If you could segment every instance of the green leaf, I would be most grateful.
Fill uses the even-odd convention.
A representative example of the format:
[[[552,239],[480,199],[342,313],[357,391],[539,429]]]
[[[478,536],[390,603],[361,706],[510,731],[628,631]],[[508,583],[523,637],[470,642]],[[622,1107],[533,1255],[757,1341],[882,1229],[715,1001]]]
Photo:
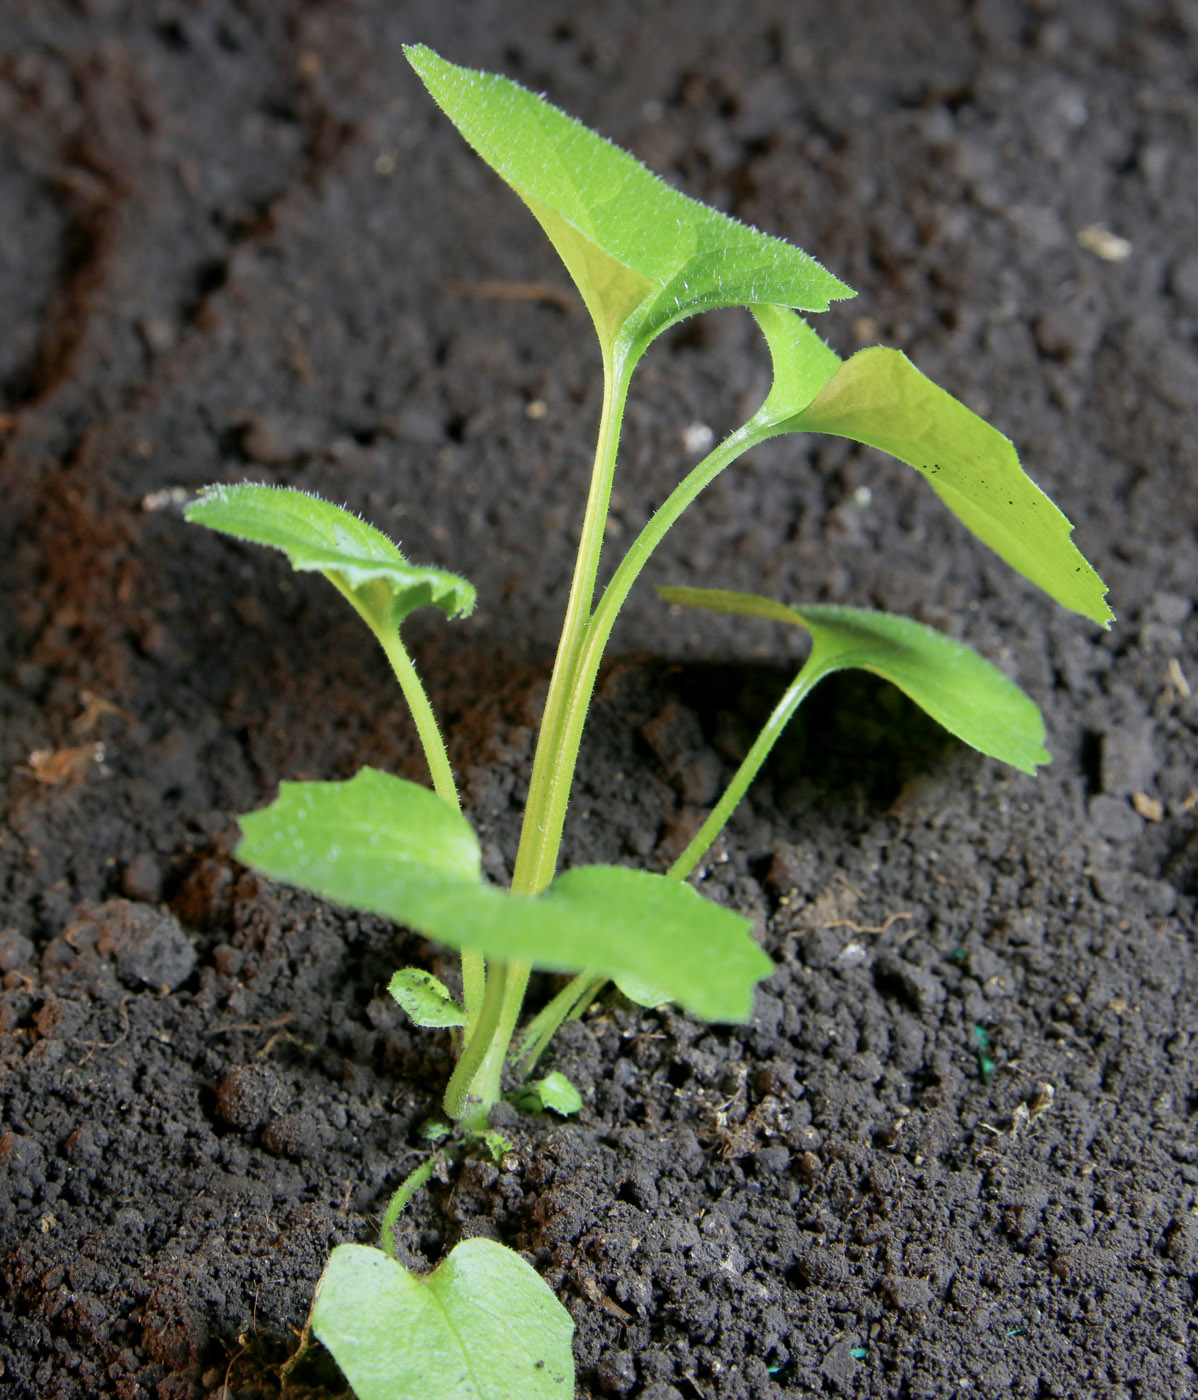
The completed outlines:
[[[296,884],[348,906],[382,914],[455,948],[473,949],[490,959],[525,962],[546,970],[639,978],[706,1020],[740,1021],[751,1014],[753,985],[772,970],[771,960],[752,940],[748,920],[705,899],[689,886],[646,872],[615,866],[584,866],[565,872],[537,896],[518,895],[483,883],[478,843],[467,820],[427,789],[366,767],[348,783],[282,783],[275,803],[243,818],[238,858],[267,875]]]
[[[512,1151],[512,1143],[504,1134],[496,1130],[488,1130],[481,1134],[482,1140],[494,1162],[500,1165],[505,1155]]]
[[[246,864],[334,898],[340,896],[322,888],[322,883],[359,882],[364,892],[411,883],[421,888],[452,889],[477,883],[481,870],[478,840],[466,819],[429,789],[365,766],[352,780],[344,783],[281,783],[278,798],[269,808],[239,818],[244,837],[236,853]]]
[[[428,1028],[448,1028],[464,1026],[467,1020],[466,1012],[453,998],[443,983],[431,973],[420,969],[408,968],[396,972],[389,983],[388,992],[417,1025]]]
[[[653,1009],[668,1003],[671,998],[667,995],[662,993],[661,989],[653,986],[642,980],[627,975],[613,979],[620,993],[633,1003],[648,1009]]]
[[[537,1273],[518,1254],[493,1241],[477,1237],[460,1242],[433,1273],[418,1276],[376,1248],[346,1243],[334,1248],[317,1287],[310,1320],[313,1333],[332,1354],[359,1400],[536,1400],[569,1400],[573,1396],[572,1319]]]
[[[552,1071],[530,1086],[545,1109],[553,1111],[563,1116],[568,1116],[578,1113],[582,1106],[582,1099],[578,1090],[561,1071]]]
[[[453,65],[422,44],[404,50],[430,93],[472,147],[522,197],[557,249],[589,309],[605,352],[620,344],[635,360],[659,333],[680,319],[713,307],[766,303],[817,311],[853,292],[800,249],[758,231],[681,194],[645,168],[639,161],[537,96],[504,77]]]
[[[781,306],[753,307],[753,314],[767,341],[772,361],[773,379],[770,393],[754,417],[761,422],[781,423],[804,409],[840,368],[843,361],[801,317]]]
[[[308,493],[291,488],[247,483],[209,486],[185,512],[185,519],[239,539],[283,550],[296,571],[319,571],[373,623],[396,628],[409,613],[420,606],[436,604],[450,617],[467,615],[474,609],[475,591],[465,579],[448,572],[410,564],[391,540],[347,510]]]
[[[1044,724],[1037,705],[996,667],[973,650],[918,622],[886,613],[832,605],[806,605],[797,610],[758,595],[682,587],[664,587],[657,590],[666,601],[737,615],[783,622],[805,628],[812,634],[812,652],[807,665],[822,675],[849,668],[865,669],[893,683],[946,729],[972,747],[1030,774],[1052,758],[1044,747]]]
[[[957,518],[1010,565],[1066,607],[1106,626],[1114,616],[1105,602],[1106,586],[1071,541],[1072,523],[1023,471],[1012,442],[921,373],[900,351],[878,346],[863,349],[842,363],[799,318],[780,307],[755,312],[769,344],[774,366],[774,385],[756,420],[773,422],[774,433],[825,432],[875,447],[918,469]]]

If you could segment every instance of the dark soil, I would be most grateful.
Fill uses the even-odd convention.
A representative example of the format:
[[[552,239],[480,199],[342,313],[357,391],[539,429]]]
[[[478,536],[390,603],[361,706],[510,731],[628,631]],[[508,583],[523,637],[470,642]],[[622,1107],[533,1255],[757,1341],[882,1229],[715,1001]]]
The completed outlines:
[[[365,631],[324,585],[180,522],[180,501],[201,483],[249,477],[319,489],[397,534],[413,556],[465,572],[483,601],[465,625],[414,619],[411,630],[495,877],[507,870],[583,492],[600,387],[589,327],[532,220],[433,109],[399,52],[412,39],[541,89],[695,194],[810,248],[861,295],[820,322],[838,349],[889,342],[1010,434],[1110,585],[1119,623],[1107,634],[1057,609],[968,538],[911,471],[831,439],[773,443],[719,481],[654,561],[651,578],[889,607],[937,624],[999,660],[1043,705],[1056,761],[1033,781],[961,749],[887,688],[852,676],[824,686],[775,757],[704,871],[705,892],[751,914],[777,966],[747,1027],[711,1027],[607,999],[560,1037],[553,1060],[585,1093],[577,1122],[504,1117],[515,1158],[469,1160],[418,1196],[398,1231],[407,1261],[432,1265],[462,1236],[486,1232],[526,1252],[574,1314],[581,1397],[1058,1397],[1177,1400],[1198,1394],[1193,1317],[1198,1288],[1197,684],[1198,14],[1190,0],[861,3],[446,4],[417,0],[5,0],[0,62],[1,740],[7,807],[0,839],[0,1393],[13,1399],[271,1397],[329,1249],[374,1236],[388,1194],[415,1163],[447,1069],[447,1041],[413,1029],[382,990],[398,964],[441,962],[419,939],[256,879],[233,861],[234,814],[267,802],[280,778],[349,776],[364,762],[423,777],[408,718]],[[616,636],[582,763],[565,856],[663,865],[730,771],[799,654],[779,630],[668,612],[641,586]],[[611,533],[613,553],[679,477],[688,425],[725,432],[764,392],[767,359],[746,313],[684,325],[655,348],[636,381]],[[493,282],[546,284],[545,297],[475,296]]]

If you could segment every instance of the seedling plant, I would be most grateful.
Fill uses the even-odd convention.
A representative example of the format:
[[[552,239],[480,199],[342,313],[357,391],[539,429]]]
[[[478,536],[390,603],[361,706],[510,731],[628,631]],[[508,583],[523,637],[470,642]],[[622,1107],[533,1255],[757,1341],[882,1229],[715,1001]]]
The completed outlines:
[[[1106,626],[1111,618],[1101,581],[1070,541],[1071,524],[1023,471],[1011,443],[891,349],[874,345],[843,361],[802,318],[854,293],[806,253],[683,196],[622,151],[509,79],[453,65],[421,45],[406,52],[429,92],[472,147],[523,199],[557,250],[590,313],[601,351],[604,389],[594,460],[571,588],[539,733],[510,889],[483,880],[478,840],[462,810],[445,742],[400,630],[416,607],[437,606],[450,618],[470,613],[476,594],[464,577],[411,563],[388,538],[344,509],[296,490],[251,484],[211,486],[187,511],[188,519],[237,538],[284,550],[295,570],[321,572],[363,619],[382,647],[410,708],[431,776],[432,789],[367,767],[347,782],[284,782],[270,807],[243,817],[239,858],[260,872],[360,910],[381,914],[461,952],[461,997],[424,969],[398,970],[389,991],[418,1025],[450,1029],[457,1054],[443,1102],[458,1139],[484,1135],[507,1073],[522,1104],[571,1111],[579,1096],[560,1076],[531,1077],[556,1029],[586,1008],[608,981],[645,1007],[670,1001],[709,1021],[743,1021],[750,1015],[754,987],[773,967],[740,914],[705,899],[686,881],[725,824],[804,696],[829,673],[859,667],[888,679],[962,741],[1029,774],[1049,759],[1037,706],[992,664],[934,629],[883,612],[776,600],[704,586],[659,589],[666,601],[800,627],[810,635],[810,653],[705,823],[666,874],[601,864],[556,870],[571,787],[596,675],[618,613],[655,547],[705,486],[757,444],[788,433],[825,432],[877,448],[913,466],[973,534],[1062,605]],[[560,1396],[571,1371],[569,1317],[521,1257],[488,1240],[467,1240],[429,1277],[414,1276],[393,1259],[393,1228],[403,1205],[432,1169],[426,1162],[400,1187],[384,1220],[382,1251],[348,1244],[335,1249],[313,1305],[312,1329],[332,1350],[360,1398]],[[674,323],[703,311],[738,305],[752,310],[772,358],[773,384],[760,408],[685,475],[627,550],[601,593],[597,583],[629,382],[646,349]],[[520,1028],[531,970],[570,975],[561,991]],[[488,1326],[501,1300],[508,1323]]]

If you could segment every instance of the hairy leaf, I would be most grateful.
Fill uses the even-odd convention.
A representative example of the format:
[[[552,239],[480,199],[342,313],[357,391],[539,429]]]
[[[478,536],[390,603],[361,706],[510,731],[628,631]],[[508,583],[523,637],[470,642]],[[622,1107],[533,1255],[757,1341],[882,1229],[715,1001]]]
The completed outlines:
[[[493,1160],[497,1164],[501,1163],[504,1157],[514,1149],[510,1140],[502,1133],[496,1130],[490,1130],[482,1133],[482,1140]]]
[[[800,318],[782,308],[764,308],[755,312],[771,349],[775,384],[757,417],[774,423],[774,433],[825,432],[878,448],[919,470],[945,503],[971,531],[1014,568],[1066,607],[1106,626],[1113,616],[1105,601],[1105,585],[1071,541],[1072,523],[1023,471],[1012,442],[925,376],[899,351],[879,346],[863,349],[843,363]]]
[[[557,249],[588,307],[605,351],[618,344],[635,359],[662,330],[688,315],[716,307],[765,303],[816,311],[854,293],[803,251],[686,197],[647,170],[639,161],[536,95],[504,77],[454,65],[420,44],[404,51],[431,94],[473,148],[524,200]]]
[[[802,317],[782,306],[753,307],[753,314],[767,341],[772,361],[773,379],[770,393],[755,416],[757,420],[776,424],[785,422],[806,407],[843,364],[841,358]]]
[[[1037,705],[996,667],[968,647],[923,624],[887,613],[829,605],[808,605],[795,609],[764,597],[727,591],[665,586],[658,591],[665,600],[716,611],[798,625],[812,633],[812,651],[808,663],[820,676],[844,669],[865,669],[891,682],[949,731],[972,747],[1030,774],[1052,758],[1044,747],[1044,723]]]
[[[433,1273],[418,1276],[378,1249],[356,1244],[339,1244],[333,1251],[318,1284],[310,1319],[312,1332],[331,1352],[359,1400],[509,1400],[517,1395],[532,1400],[569,1400],[573,1393],[572,1318],[533,1268],[517,1253],[489,1239],[477,1237],[460,1242]]]
[[[410,564],[389,538],[345,509],[298,489],[247,483],[210,486],[187,510],[185,519],[239,539],[283,550],[295,570],[322,572],[371,621],[396,628],[413,609],[435,603],[451,617],[470,614],[475,604],[475,590],[465,579],[444,571]]]
[[[467,1020],[466,1012],[453,998],[443,983],[431,973],[420,969],[408,968],[396,971],[388,986],[389,993],[416,1025],[428,1028],[450,1028],[464,1026]]]
[[[490,959],[525,962],[546,970],[635,977],[707,1020],[740,1021],[751,1013],[753,985],[773,969],[769,958],[752,940],[748,920],[701,897],[690,886],[645,872],[617,866],[583,866],[561,874],[538,896],[517,895],[482,882],[478,843],[466,819],[419,785],[367,768],[345,783],[283,783],[273,805],[240,819],[244,837],[237,854],[248,865],[351,907],[382,914],[453,947],[475,950]]]

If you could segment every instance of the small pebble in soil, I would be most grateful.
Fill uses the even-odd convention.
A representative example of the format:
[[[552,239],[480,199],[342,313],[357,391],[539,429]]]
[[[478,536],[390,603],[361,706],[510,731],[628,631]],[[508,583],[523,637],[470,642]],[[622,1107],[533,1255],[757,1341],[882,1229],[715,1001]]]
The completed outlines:
[[[278,1155],[297,1159],[310,1156],[319,1148],[319,1133],[311,1115],[304,1113],[290,1113],[275,1119],[262,1131],[262,1144],[267,1150]]]
[[[1101,785],[1103,793],[1116,797],[1126,797],[1151,786],[1159,768],[1159,761],[1154,746],[1154,725],[1146,719],[1142,723],[1125,725],[1104,732],[1101,741]]]
[[[147,851],[132,858],[122,874],[122,892],[131,899],[145,903],[156,903],[161,896],[163,880],[162,872],[155,856]]]
[[[892,1304],[901,1310],[906,1310],[925,1305],[931,1300],[932,1294],[931,1286],[926,1279],[904,1276],[895,1276],[884,1280],[883,1288],[886,1295]]]
[[[176,990],[190,975],[196,963],[197,954],[174,916],[158,909],[125,900],[110,900],[95,911],[100,930],[97,944],[98,952],[114,956],[118,975],[122,981],[135,987],[145,985],[167,992]]]
[[[1142,833],[1143,821],[1126,800],[1105,794],[1099,794],[1090,799],[1088,810],[1089,821],[1099,835],[1113,842],[1124,842],[1136,839]]]
[[[0,972],[7,973],[31,964],[34,957],[34,946],[31,940],[13,929],[0,930]]]
[[[636,1383],[636,1371],[632,1355],[626,1351],[614,1351],[607,1354],[600,1359],[596,1367],[596,1375],[600,1386],[604,1392],[622,1395],[628,1392]]]
[[[272,1101],[278,1089],[272,1071],[260,1066],[240,1066],[231,1069],[216,1089],[215,1100],[216,1116],[227,1125],[243,1131],[251,1131],[265,1122],[271,1110]]]

